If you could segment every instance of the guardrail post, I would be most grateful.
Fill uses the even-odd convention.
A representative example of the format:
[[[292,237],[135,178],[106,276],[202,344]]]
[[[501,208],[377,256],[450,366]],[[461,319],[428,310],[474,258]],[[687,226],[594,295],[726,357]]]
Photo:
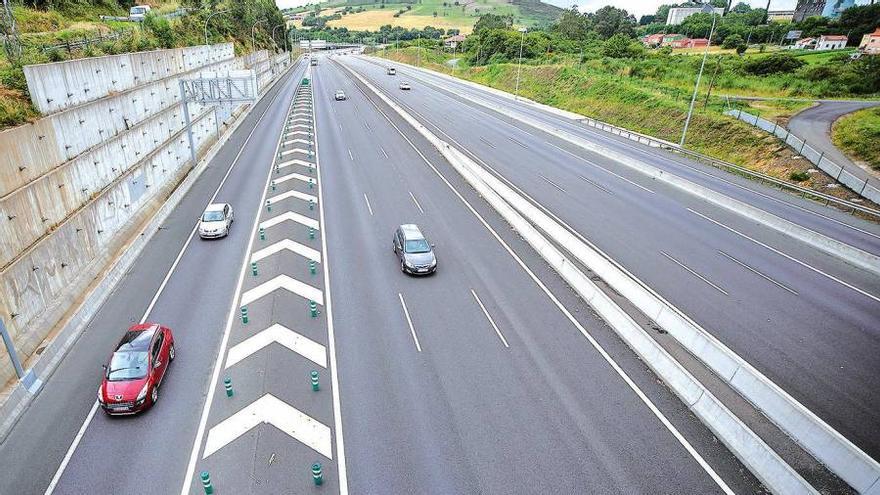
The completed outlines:
[[[817,166],[820,166],[821,162],[824,157],[825,151],[822,151],[820,154],[820,156],[816,163]]]
[[[42,387],[42,381],[38,379],[32,370],[25,371],[22,366],[14,346],[14,343],[2,319],[0,319],[0,334],[3,340],[17,376],[22,384],[29,393],[34,394]]]
[[[806,145],[806,140],[804,139],[802,139],[802,145],[799,152],[799,155],[803,156],[803,150]]]

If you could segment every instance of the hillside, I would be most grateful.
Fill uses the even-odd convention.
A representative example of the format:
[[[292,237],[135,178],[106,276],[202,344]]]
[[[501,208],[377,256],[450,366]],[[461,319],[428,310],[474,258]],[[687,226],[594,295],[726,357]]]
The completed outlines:
[[[328,9],[321,12],[322,16],[339,14],[341,18],[328,21],[327,25],[331,27],[344,27],[350,30],[375,31],[384,25],[398,26],[409,29],[429,26],[445,29],[457,29],[464,34],[470,33],[478,18],[484,14],[509,15],[513,17],[516,25],[529,26],[546,25],[558,19],[562,12],[561,8],[535,0],[419,0],[411,2],[386,3],[381,0],[348,0],[344,2],[333,2],[326,4]]]

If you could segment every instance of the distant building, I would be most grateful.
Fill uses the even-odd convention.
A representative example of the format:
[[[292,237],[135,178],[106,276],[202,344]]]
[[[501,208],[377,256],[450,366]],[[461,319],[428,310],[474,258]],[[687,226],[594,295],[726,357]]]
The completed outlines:
[[[793,49],[810,49],[815,48],[817,42],[816,38],[809,37],[797,40],[792,46]]]
[[[680,25],[684,20],[692,15],[702,12],[702,8],[670,8],[666,22],[667,25]],[[716,14],[724,16],[724,8],[719,7],[714,9]]]
[[[863,53],[873,55],[880,55],[880,26],[873,33],[864,35],[858,49]]]
[[[687,43],[687,48],[706,48],[709,44],[709,40],[705,38],[698,38],[694,39],[689,39]]]
[[[662,42],[665,35],[664,33],[654,34],[645,36],[641,38],[642,43],[647,47],[655,47],[659,46]]]
[[[463,35],[454,35],[449,37],[444,40],[444,46],[449,49],[455,50],[459,44],[460,44],[467,38]]]
[[[833,50],[845,48],[848,41],[848,37],[844,35],[822,35],[818,40],[816,46],[816,50]]]
[[[789,23],[793,21],[795,14],[795,10],[779,10],[775,11],[771,10],[772,11],[768,11],[768,22],[774,22]]]
[[[822,16],[830,18],[837,18],[845,10],[855,5],[855,0],[798,0],[793,18],[794,22],[801,22],[803,19],[814,16]]]
[[[661,42],[661,46],[670,46],[674,48],[679,48],[683,47],[684,41],[688,39],[685,35],[679,34],[667,34],[663,36]]]

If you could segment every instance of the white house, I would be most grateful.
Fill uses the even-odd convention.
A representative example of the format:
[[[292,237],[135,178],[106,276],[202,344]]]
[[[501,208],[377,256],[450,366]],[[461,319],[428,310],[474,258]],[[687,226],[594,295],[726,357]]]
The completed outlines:
[[[848,40],[848,37],[844,35],[822,35],[818,40],[816,44],[816,50],[836,50],[845,48]]]
[[[666,22],[667,25],[680,25],[684,20],[692,15],[703,12],[701,7],[697,7],[695,8],[672,8],[669,10]],[[719,7],[714,9],[716,14],[720,16],[724,16],[724,8]]]
[[[816,38],[809,37],[797,40],[792,47],[794,49],[811,49],[816,47],[817,42]]]

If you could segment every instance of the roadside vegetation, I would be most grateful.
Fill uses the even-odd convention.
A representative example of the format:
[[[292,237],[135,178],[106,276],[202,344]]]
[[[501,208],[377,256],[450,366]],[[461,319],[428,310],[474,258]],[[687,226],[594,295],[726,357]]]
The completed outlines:
[[[872,169],[880,171],[880,107],[874,107],[850,114],[838,120],[833,127],[832,139],[837,146],[856,159],[866,162]]]
[[[619,8],[607,7],[587,16],[574,10],[567,10],[559,22],[545,29],[528,31],[522,39],[509,17],[483,16],[470,37],[453,53],[434,40],[401,43],[401,49],[377,50],[379,56],[423,66],[507,91],[515,92],[521,38],[523,42],[520,94],[531,99],[675,143],[679,143],[703,53],[646,48],[634,37],[647,29]],[[812,103],[784,98],[880,98],[880,57],[865,56],[853,61],[850,49],[832,53],[784,50],[758,44],[743,50],[730,49],[708,56],[686,142],[687,148],[837,196],[853,198],[854,194],[844,188],[826,186],[835,182],[831,177],[813,169],[812,165],[769,135],[722,113],[726,110],[737,108],[786,124],[788,117]],[[862,156],[877,158],[879,112],[855,116],[838,126],[838,133],[849,137]],[[857,7],[860,20],[870,16],[880,25],[880,5]],[[734,98],[743,96],[779,98],[783,100],[750,101]],[[757,19],[764,16],[742,14],[743,19]]]
[[[39,114],[30,102],[22,67],[26,65],[97,56],[204,44],[204,21],[211,12],[230,10],[229,14],[213,16],[209,24],[209,43],[233,42],[237,55],[251,50],[251,26],[259,19],[265,18],[269,21],[258,24],[255,34],[256,49],[274,48],[271,32],[273,27],[284,23],[284,19],[272,0],[214,0],[203,5],[202,0],[152,0],[140,2],[152,5],[153,10],[143,22],[101,21],[100,16],[127,16],[131,0],[28,0],[12,3],[20,49],[15,51],[7,41],[0,57],[0,129],[20,125],[38,118]],[[188,9],[187,15],[169,19],[161,16],[182,8]],[[11,35],[10,25],[0,16],[0,34]],[[276,42],[281,43],[284,29],[277,29]]]

